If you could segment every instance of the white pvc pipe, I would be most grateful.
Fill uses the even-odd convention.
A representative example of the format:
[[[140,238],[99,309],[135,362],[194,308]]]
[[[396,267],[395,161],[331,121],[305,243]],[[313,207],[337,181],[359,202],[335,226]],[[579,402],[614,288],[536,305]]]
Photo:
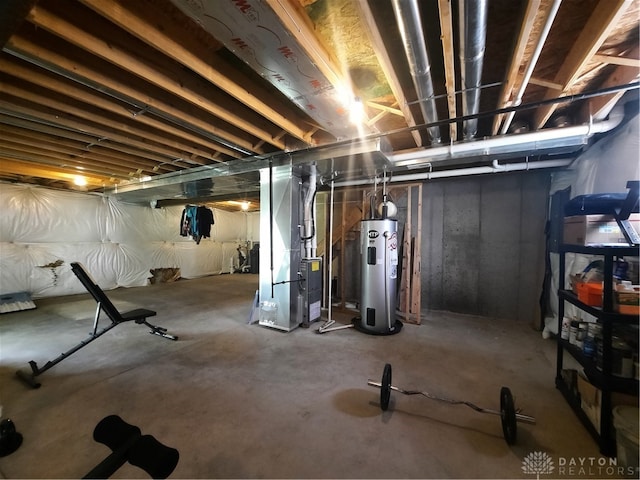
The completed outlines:
[[[303,204],[304,226],[303,233],[306,258],[311,258],[316,256],[317,240],[314,222],[315,222],[315,217],[314,213],[315,205],[316,181],[317,183],[316,165],[312,163],[310,174],[308,181],[308,189]]]
[[[574,161],[571,159],[563,159],[561,160],[553,160],[521,163],[499,164],[497,160],[494,160],[492,166],[473,167],[432,172],[424,172],[412,174],[396,175],[387,180],[391,182],[406,182],[420,180],[425,180],[483,174],[529,170],[549,168],[560,168],[569,166]],[[370,180],[355,180],[353,181],[337,182],[336,187],[344,187],[370,184]]]
[[[328,242],[329,246],[328,253],[328,274],[329,278],[328,295],[328,316],[326,325],[329,326],[332,322],[332,272],[333,230],[333,216],[334,194],[334,183],[333,173],[334,171],[333,166],[334,160],[332,160],[331,176],[332,174],[330,193],[330,201],[329,224],[329,237]]]

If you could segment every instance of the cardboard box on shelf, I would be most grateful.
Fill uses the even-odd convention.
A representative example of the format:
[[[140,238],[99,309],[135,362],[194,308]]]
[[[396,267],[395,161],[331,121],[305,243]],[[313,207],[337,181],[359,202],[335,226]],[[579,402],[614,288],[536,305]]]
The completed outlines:
[[[602,391],[588,381],[585,375],[582,372],[577,375],[577,388],[580,395],[582,409],[590,420],[599,434],[600,432],[601,411],[602,397]],[[612,392],[611,397],[611,407],[620,405],[638,406],[638,397],[636,396],[616,392]]]
[[[614,309],[620,313],[631,315],[640,315],[640,285],[634,285],[628,286],[618,285],[614,294]]]
[[[590,420],[598,433],[600,433],[601,391],[593,385],[580,373],[577,378],[578,391],[580,395],[582,409]]]
[[[628,245],[623,233],[612,215],[580,215],[565,217],[564,220],[563,243],[577,245],[588,245],[619,244]],[[631,214],[629,220],[637,232],[640,232],[640,214]]]

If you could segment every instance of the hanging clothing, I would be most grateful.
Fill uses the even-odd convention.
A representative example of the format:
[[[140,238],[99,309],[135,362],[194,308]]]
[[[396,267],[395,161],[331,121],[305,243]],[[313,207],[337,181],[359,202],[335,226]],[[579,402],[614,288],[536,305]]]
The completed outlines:
[[[180,228],[180,236],[191,236],[196,228],[197,206],[187,205],[183,210],[181,217]]]
[[[203,237],[210,237],[211,231],[211,227],[214,223],[214,219],[212,210],[203,206],[199,206],[187,205],[183,210],[180,223],[180,236],[191,236],[198,245]]]
[[[210,237],[211,227],[214,223],[214,219],[212,210],[203,206],[199,206],[197,210],[196,216],[199,234],[204,237]]]

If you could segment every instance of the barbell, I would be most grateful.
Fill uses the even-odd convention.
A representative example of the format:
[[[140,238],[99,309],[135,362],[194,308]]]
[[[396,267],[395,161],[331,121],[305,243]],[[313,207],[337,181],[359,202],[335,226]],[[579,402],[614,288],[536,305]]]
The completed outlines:
[[[455,405],[465,405],[480,413],[485,413],[500,416],[504,438],[509,445],[515,444],[517,437],[517,421],[526,423],[535,424],[537,420],[533,417],[521,414],[515,407],[513,397],[509,388],[503,386],[500,391],[500,411],[480,407],[468,401],[451,399],[437,396],[433,394],[426,392],[414,390],[406,390],[392,385],[392,369],[391,365],[387,363],[384,367],[381,382],[377,382],[370,380],[367,382],[369,386],[380,388],[380,406],[383,411],[387,410],[389,406],[391,391],[395,391],[405,395],[421,395],[430,399]]]

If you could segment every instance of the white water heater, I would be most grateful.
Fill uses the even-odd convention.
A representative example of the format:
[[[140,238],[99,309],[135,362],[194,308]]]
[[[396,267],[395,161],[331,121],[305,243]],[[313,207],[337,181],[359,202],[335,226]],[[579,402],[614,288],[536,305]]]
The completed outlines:
[[[396,333],[403,325],[395,319],[398,266],[397,220],[389,218],[381,219],[367,219],[361,221],[361,287],[360,320],[359,329],[368,333],[384,335]]]

